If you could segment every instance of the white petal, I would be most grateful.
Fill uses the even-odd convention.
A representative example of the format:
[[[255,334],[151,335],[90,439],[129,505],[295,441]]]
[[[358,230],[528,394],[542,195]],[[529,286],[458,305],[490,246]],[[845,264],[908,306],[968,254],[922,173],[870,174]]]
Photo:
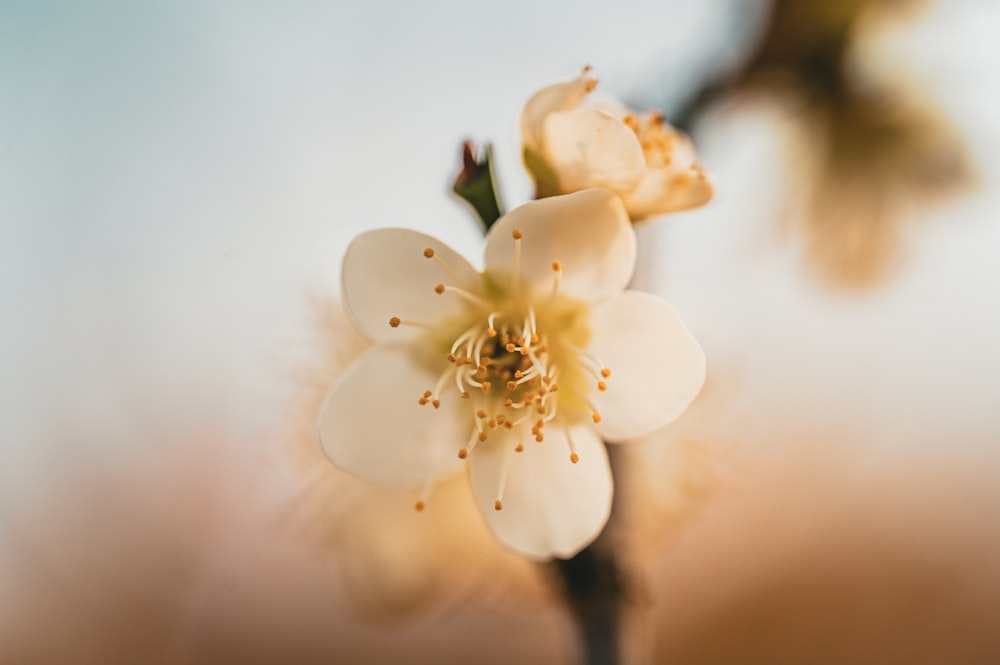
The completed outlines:
[[[421,483],[441,476],[461,464],[456,452],[466,443],[471,427],[466,404],[455,394],[454,387],[442,396],[440,409],[435,410],[431,405],[421,406],[417,402],[425,390],[433,389],[438,376],[407,346],[398,344],[373,346],[347,368],[327,398],[318,421],[318,433],[324,451],[337,466],[365,480],[388,484]]]
[[[642,149],[634,132],[621,121],[603,110],[589,108],[548,114],[543,124],[541,153],[552,171],[556,174],[561,191],[570,192],[592,187],[603,187],[617,191],[627,191],[635,186],[645,171],[646,164]]]
[[[485,256],[485,269],[505,287],[509,283],[515,261],[515,243],[511,234],[516,228],[522,231],[519,275],[523,284],[541,293],[550,289],[553,281],[552,263],[559,260],[562,264],[561,291],[579,299],[593,301],[621,291],[628,283],[634,268],[636,249],[634,232],[620,198],[607,190],[594,189],[525,203],[498,220],[488,235]]]
[[[702,205],[710,200],[714,192],[711,182],[701,169],[696,166],[688,170],[676,170],[672,168],[649,169],[636,188],[624,196],[625,204],[633,220],[640,220],[653,215],[690,209]]]
[[[591,398],[602,417],[597,430],[608,440],[620,441],[637,437],[660,428],[677,418],[698,394],[705,380],[706,369],[704,353],[694,336],[686,328],[673,308],[655,296],[633,291],[628,291],[592,307],[591,314],[592,339],[588,350],[612,372],[604,392],[594,390]]]
[[[570,558],[595,539],[606,523],[610,514],[613,484],[606,448],[591,426],[582,426],[569,432],[580,460],[572,464],[566,432],[546,427],[544,441],[540,443],[529,437],[523,443],[525,450],[519,453],[512,450],[517,441],[515,437],[476,449],[470,459],[470,477],[477,501],[490,527],[500,540],[523,555],[540,559],[555,557]],[[506,455],[507,459],[506,479],[502,495],[502,511],[494,509]]]
[[[393,330],[388,321],[393,317],[430,324],[440,324],[467,311],[467,303],[454,293],[436,294],[433,288],[440,283],[476,291],[480,288],[480,275],[462,256],[435,238],[409,229],[389,228],[365,232],[354,239],[345,254],[342,270],[343,297],[346,308],[363,333],[373,340],[406,337],[414,329],[403,326]],[[423,256],[425,248],[431,248],[455,275],[444,269],[436,259]]]
[[[546,87],[534,94],[525,105],[521,119],[522,137],[525,147],[535,152],[540,147],[540,133],[545,118],[549,113],[573,109],[586,97],[596,84],[595,80],[586,76],[588,71],[586,68],[581,75],[573,80]]]

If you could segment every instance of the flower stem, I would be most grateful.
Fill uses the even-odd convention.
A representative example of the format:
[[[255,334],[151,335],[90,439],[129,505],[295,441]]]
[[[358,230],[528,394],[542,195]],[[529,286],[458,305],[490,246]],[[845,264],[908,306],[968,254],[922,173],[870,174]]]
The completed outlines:
[[[482,222],[487,232],[503,213],[496,190],[492,164],[492,147],[488,144],[484,147],[482,159],[476,158],[475,148],[471,141],[466,141],[462,148],[462,168],[453,185],[453,192],[467,202]]]

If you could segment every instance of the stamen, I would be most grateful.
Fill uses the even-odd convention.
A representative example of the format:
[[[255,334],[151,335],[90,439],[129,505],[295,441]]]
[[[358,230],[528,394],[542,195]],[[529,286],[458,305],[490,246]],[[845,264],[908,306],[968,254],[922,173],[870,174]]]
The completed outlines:
[[[463,281],[459,276],[451,267],[447,265],[442,258],[435,253],[434,249],[429,247],[424,249],[423,254],[425,258],[434,259],[438,264],[449,276],[455,283],[460,283]]]
[[[430,493],[433,487],[434,481],[433,479],[428,479],[424,484],[420,493],[414,505],[415,511],[420,512],[425,510]]]
[[[483,308],[488,308],[490,303],[466,290],[455,286],[444,286],[444,291],[452,292],[461,297]],[[441,291],[437,291],[436,286],[434,290],[441,294]]]
[[[397,328],[403,325],[424,328],[429,329],[432,327],[422,322],[401,319],[396,316],[394,316],[389,319],[389,325],[393,328]]]
[[[523,234],[520,230],[515,228],[512,232],[512,236],[515,244],[514,251],[512,280],[511,289],[512,293],[517,294],[519,287],[520,268],[521,242],[523,238]]]
[[[576,447],[569,430],[566,428],[565,433],[567,439],[571,454],[570,455],[570,461],[574,464],[579,463],[579,456],[576,451]]]
[[[498,481],[498,487],[494,506],[497,511],[502,510],[503,505],[502,500],[505,488],[510,457],[510,449],[505,447],[503,453],[500,474]]]
[[[558,293],[561,282],[562,266],[560,261],[557,260],[552,262],[551,267],[555,274],[553,282],[553,285],[550,297],[554,297]]]

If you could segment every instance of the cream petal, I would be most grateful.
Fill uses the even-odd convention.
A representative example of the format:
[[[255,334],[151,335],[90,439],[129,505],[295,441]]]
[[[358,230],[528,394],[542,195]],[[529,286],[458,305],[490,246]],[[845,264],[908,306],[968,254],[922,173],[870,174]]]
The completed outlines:
[[[701,347],[671,306],[654,296],[636,291],[627,291],[593,307],[591,311],[591,342],[588,350],[613,373],[606,380],[608,390],[601,392],[594,389],[591,398],[602,417],[597,429],[605,439],[616,441],[631,439],[653,431],[675,420],[697,396],[705,380],[706,362]]]
[[[627,284],[633,272],[636,252],[635,236],[621,199],[608,190],[594,189],[525,203],[498,220],[488,234],[485,255],[486,271],[504,287],[510,282],[515,262],[515,243],[511,235],[516,228],[523,233],[519,263],[519,278],[523,284],[539,293],[551,289],[553,281],[552,261],[560,261],[562,265],[560,291],[585,301],[596,301],[622,290]]]
[[[608,520],[612,502],[613,484],[606,448],[590,426],[575,427],[569,434],[553,426],[546,427],[544,441],[539,443],[529,436],[523,441],[524,451],[519,453],[513,449],[518,440],[513,437],[477,448],[470,458],[470,478],[477,502],[497,538],[524,556],[540,559],[572,557],[597,537]],[[502,511],[494,509],[506,459],[507,466],[502,496]],[[567,436],[571,437],[580,461],[574,464],[570,459],[571,450]]]
[[[534,94],[525,105],[521,118],[522,140],[526,148],[532,151],[537,151],[541,144],[541,130],[545,118],[549,113],[573,109],[586,97],[596,84],[596,80],[587,76],[589,69],[585,68],[582,74],[573,80],[546,87]]]
[[[478,292],[481,288],[481,276],[462,256],[437,239],[413,230],[397,228],[371,230],[356,237],[347,250],[342,267],[342,287],[345,307],[364,335],[373,340],[408,337],[415,330],[411,327],[390,328],[389,320],[393,317],[436,325],[447,323],[450,318],[462,316],[468,309],[468,303],[455,293],[438,294],[433,290],[438,283]],[[425,258],[424,251],[428,248],[433,249],[437,258]],[[437,257],[448,266],[447,270],[438,262]]]
[[[621,121],[605,111],[593,107],[563,112],[551,113],[545,118],[542,133],[542,153],[548,165],[557,176],[561,192],[571,192],[593,187],[602,187],[621,192],[633,188],[645,172],[646,164],[643,152],[635,133]]]
[[[636,221],[655,215],[695,208],[708,202],[713,197],[714,189],[710,180],[700,167],[696,165],[687,170],[677,170],[673,168],[665,168],[649,169],[636,188],[624,196],[625,204],[632,219]]]
[[[467,411],[450,381],[450,390],[442,396],[440,409],[434,409],[432,405],[419,406],[418,400],[425,391],[434,388],[438,377],[407,345],[385,344],[372,347],[347,368],[327,398],[318,421],[319,439],[326,454],[338,467],[367,481],[395,485],[425,482],[449,472],[460,464],[456,453],[466,442],[472,426]]]

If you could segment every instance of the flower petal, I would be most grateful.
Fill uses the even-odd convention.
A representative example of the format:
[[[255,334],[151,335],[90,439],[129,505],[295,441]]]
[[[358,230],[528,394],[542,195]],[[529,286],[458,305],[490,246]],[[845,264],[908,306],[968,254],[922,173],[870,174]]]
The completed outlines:
[[[649,169],[635,189],[624,196],[625,204],[632,219],[640,220],[653,215],[690,209],[704,204],[712,198],[714,191],[711,181],[701,169],[696,165],[686,170],[677,170],[673,168]]]
[[[645,157],[635,133],[621,121],[605,111],[593,108],[550,113],[545,119],[542,132],[542,155],[556,176],[562,192],[571,192],[593,187],[603,187],[616,191],[628,191],[636,185],[646,169]]]
[[[675,310],[669,305],[655,296],[634,291],[627,291],[593,307],[591,314],[592,339],[588,350],[612,372],[604,392],[594,391],[591,398],[602,417],[597,429],[605,439],[619,441],[634,438],[655,430],[676,419],[695,398],[703,385],[706,373],[705,356],[698,342],[683,324]]]
[[[347,368],[327,398],[318,421],[318,433],[324,451],[337,466],[367,481],[388,484],[421,483],[440,476],[460,465],[456,452],[464,445],[471,430],[466,411],[453,393],[446,394],[439,409],[417,404],[425,390],[434,388],[437,377],[408,346],[397,344],[373,346]]]
[[[596,84],[596,80],[587,76],[589,68],[585,68],[581,75],[572,80],[543,88],[533,95],[525,105],[521,118],[522,140],[526,148],[533,151],[537,151],[541,144],[540,136],[543,123],[545,118],[549,113],[573,109],[591,92]]]
[[[477,449],[470,458],[470,477],[476,498],[490,527],[500,540],[523,555],[535,558],[571,557],[595,539],[607,522],[611,507],[613,483],[606,449],[592,427],[576,427],[569,433],[579,457],[578,463],[571,463],[569,441],[565,430],[546,429],[544,442],[539,443],[529,437],[524,442],[524,451],[519,453],[512,449],[517,441],[513,438]],[[507,466],[502,496],[503,510],[494,509],[506,457]]]
[[[393,317],[425,323],[440,323],[451,317],[460,316],[467,308],[467,303],[454,293],[436,294],[433,288],[438,284],[460,286],[468,290],[480,291],[480,274],[459,254],[437,239],[413,230],[397,228],[371,230],[356,237],[347,250],[342,269],[343,296],[346,309],[366,336],[375,341],[389,337],[399,338],[407,336],[407,327],[392,329],[388,321]],[[427,259],[424,254],[426,248],[434,249],[436,258]],[[443,269],[437,258],[447,265],[449,270]]]
[[[622,290],[628,283],[634,268],[636,250],[635,237],[627,214],[619,197],[607,190],[594,189],[525,203],[498,220],[489,233],[485,253],[486,272],[506,286],[514,270],[515,258],[515,243],[511,235],[516,228],[523,232],[518,271],[522,282],[537,292],[544,292],[551,288],[553,280],[552,261],[561,261],[562,269],[560,291],[585,301],[595,301]]]

